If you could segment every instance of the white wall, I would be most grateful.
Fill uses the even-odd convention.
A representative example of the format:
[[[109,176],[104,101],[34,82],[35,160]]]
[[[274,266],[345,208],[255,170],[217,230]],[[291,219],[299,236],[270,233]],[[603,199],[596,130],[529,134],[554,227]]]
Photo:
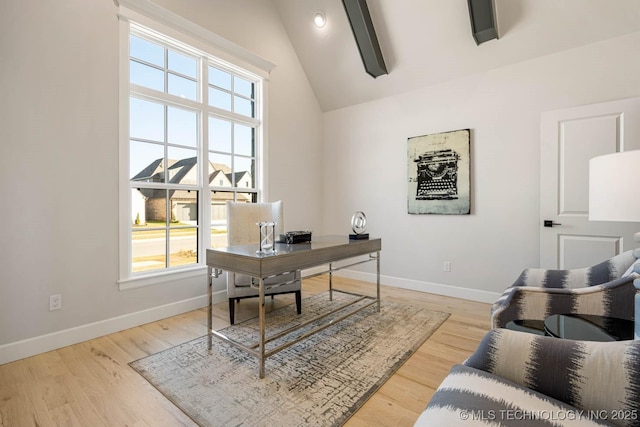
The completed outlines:
[[[112,0],[24,0],[2,2],[0,9],[0,98],[0,252],[0,363],[202,306],[206,301],[206,277],[119,292],[116,282],[118,274],[118,33],[117,8]],[[268,0],[239,1],[210,0],[185,2],[161,1],[175,12],[277,64],[269,83],[269,198],[285,201],[289,228],[320,228],[321,164],[315,161],[292,165],[291,158],[320,158],[321,113],[276,12]],[[48,295],[62,293],[63,310],[49,312]],[[222,288],[225,284],[219,280],[215,287]]]
[[[354,211],[363,210],[368,216],[370,233],[383,238],[382,265],[383,283],[387,284],[488,301],[512,283],[523,268],[539,266],[539,140],[540,113],[544,111],[636,96],[640,95],[640,32],[630,35],[543,57],[437,86],[326,113],[323,126],[324,174],[324,225],[327,233],[345,233],[349,231],[349,219]],[[422,135],[465,128],[471,128],[471,145],[472,213],[464,216],[407,215],[407,138]],[[451,273],[443,272],[443,261],[451,261]]]

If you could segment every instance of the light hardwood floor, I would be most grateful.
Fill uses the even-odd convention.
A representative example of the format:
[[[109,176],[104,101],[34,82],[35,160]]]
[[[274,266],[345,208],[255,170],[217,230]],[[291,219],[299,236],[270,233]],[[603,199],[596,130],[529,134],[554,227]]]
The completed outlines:
[[[130,362],[206,334],[207,312],[204,308],[0,366],[0,427],[39,426],[196,426],[193,422],[168,400],[128,366]],[[489,328],[489,305],[481,303],[382,286],[382,299],[401,301],[452,314],[448,319],[348,422],[346,426],[411,426],[453,364],[461,363],[476,347],[479,341]],[[340,278],[334,278],[335,288],[371,293],[373,284]],[[303,281],[303,297],[325,290],[327,286],[327,279],[321,276]],[[236,311],[237,322],[253,316],[257,309],[257,298],[241,301]],[[214,329],[228,326],[228,311],[226,302],[214,306]],[[266,304],[272,309],[293,302],[293,295],[278,296]]]

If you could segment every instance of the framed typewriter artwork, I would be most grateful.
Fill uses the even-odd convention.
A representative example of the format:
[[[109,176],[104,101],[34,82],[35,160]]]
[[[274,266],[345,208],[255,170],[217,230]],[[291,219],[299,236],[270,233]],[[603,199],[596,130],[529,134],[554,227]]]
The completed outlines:
[[[408,138],[407,162],[408,178],[408,214],[437,214],[460,215],[470,214],[470,129],[463,129],[454,131]]]

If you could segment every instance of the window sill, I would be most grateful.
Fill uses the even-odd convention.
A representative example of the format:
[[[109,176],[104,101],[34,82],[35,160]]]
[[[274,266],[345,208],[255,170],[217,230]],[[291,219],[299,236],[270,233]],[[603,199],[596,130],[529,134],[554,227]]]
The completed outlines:
[[[142,275],[120,280],[117,282],[120,291],[127,290],[156,285],[172,281],[187,279],[195,277],[206,277],[207,266],[198,266],[187,268],[169,272],[164,271],[160,273]]]

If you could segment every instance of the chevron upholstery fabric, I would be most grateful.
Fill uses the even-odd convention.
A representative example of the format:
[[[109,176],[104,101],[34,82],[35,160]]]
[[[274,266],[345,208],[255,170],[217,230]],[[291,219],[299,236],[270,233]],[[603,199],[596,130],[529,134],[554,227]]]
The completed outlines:
[[[563,270],[541,269],[526,269],[520,276],[512,286],[535,286],[547,288],[567,288],[571,289],[580,288],[602,284],[621,277],[627,268],[636,261],[638,257],[634,255],[635,251],[630,250],[598,264],[590,267],[577,269]]]
[[[566,270],[526,269],[511,287],[507,288],[491,308],[491,323],[494,328],[505,327],[510,320],[542,320],[553,314],[589,314],[620,318],[630,320],[634,320],[634,294],[633,279],[640,276],[636,273],[624,275],[625,271],[640,259],[640,248],[633,251],[627,251],[599,264],[586,268]]]
[[[487,334],[475,352],[461,365],[455,366],[439,387],[415,426],[509,426],[513,425],[532,426],[590,426],[595,425],[640,426],[640,341],[594,342],[564,340],[503,329],[494,329]]]
[[[560,418],[564,414],[568,417],[577,418],[576,409],[561,402],[520,386],[512,382],[480,370],[461,365],[455,365],[437,390],[426,409],[415,423],[415,427],[470,426],[562,426],[566,425],[587,426],[608,426],[613,425],[603,421],[585,419],[582,423],[565,424],[553,422],[552,418]]]

